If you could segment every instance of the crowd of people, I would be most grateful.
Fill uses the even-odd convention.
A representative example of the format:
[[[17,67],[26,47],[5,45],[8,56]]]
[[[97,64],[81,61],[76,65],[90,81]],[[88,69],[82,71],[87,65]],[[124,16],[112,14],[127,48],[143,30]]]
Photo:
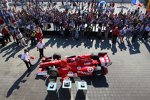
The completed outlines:
[[[31,40],[31,45],[36,45],[39,40],[43,38],[43,30],[47,30],[53,26],[54,30],[55,31],[56,31],[61,35],[67,37],[65,38],[72,37],[75,39],[79,39],[81,35],[82,36],[87,36],[92,32],[96,32],[98,38],[102,39],[108,39],[109,34],[111,34],[112,44],[116,44],[117,39],[120,39],[120,43],[124,43],[124,36],[129,42],[131,38],[131,42],[133,43],[138,40],[136,39],[143,40],[148,40],[150,32],[150,14],[149,12],[143,13],[145,12],[140,11],[140,7],[132,11],[129,9],[126,14],[125,12],[124,14],[123,9],[118,13],[114,13],[115,7],[115,3],[113,2],[105,4],[98,3],[98,2],[91,1],[93,2],[65,2],[67,3],[62,2],[62,6],[59,6],[64,8],[64,10],[60,10],[57,6],[57,3],[49,2],[47,5],[46,9],[42,6],[41,6],[40,2],[29,3],[26,7],[22,6],[21,10],[17,9],[15,3],[13,8],[4,8],[4,9],[0,11],[0,42],[4,47],[7,43],[12,41],[10,37],[12,36],[14,41],[18,44],[23,47],[27,46],[26,39]]]

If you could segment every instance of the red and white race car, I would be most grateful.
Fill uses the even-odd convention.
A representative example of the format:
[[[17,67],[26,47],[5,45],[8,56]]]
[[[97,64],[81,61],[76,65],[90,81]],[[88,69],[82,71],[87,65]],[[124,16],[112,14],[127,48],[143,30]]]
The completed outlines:
[[[45,75],[49,74],[51,76],[58,77],[56,76],[61,76],[62,78],[63,79],[67,77],[90,76],[94,75],[95,76],[106,75],[108,72],[108,66],[112,64],[109,58],[107,53],[98,53],[97,55],[89,54],[90,55],[74,56],[66,57],[65,59],[61,60],[61,56],[56,54],[53,55],[53,57],[46,58],[43,58],[38,70],[37,75]],[[53,58],[53,61],[52,59]]]

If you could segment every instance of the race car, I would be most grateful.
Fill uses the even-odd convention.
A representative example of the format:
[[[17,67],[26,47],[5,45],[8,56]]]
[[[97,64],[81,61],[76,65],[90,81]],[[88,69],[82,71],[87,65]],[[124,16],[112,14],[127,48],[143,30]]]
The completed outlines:
[[[63,79],[67,77],[72,77],[89,76],[97,76],[106,75],[108,72],[108,66],[112,64],[112,63],[109,58],[107,53],[99,53],[95,55],[93,54],[91,54],[79,56],[75,56],[65,57],[65,59],[61,59],[61,56],[57,54],[54,54],[53,57],[47,57],[42,59],[42,61],[39,66],[38,70],[37,75],[46,75],[55,76],[53,77],[61,76],[62,78]]]

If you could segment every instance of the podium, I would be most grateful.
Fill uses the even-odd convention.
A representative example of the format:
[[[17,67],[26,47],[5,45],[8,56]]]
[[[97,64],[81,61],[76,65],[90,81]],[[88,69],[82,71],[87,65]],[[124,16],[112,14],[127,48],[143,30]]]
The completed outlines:
[[[71,89],[72,85],[72,82],[69,80],[64,80],[63,83],[62,88],[67,89]]]
[[[64,81],[63,79],[62,88],[63,96],[68,97],[66,98],[70,98],[68,100],[72,99],[71,98],[71,93],[72,83],[70,79],[65,79]]]
[[[77,86],[78,91],[83,91],[84,95],[88,94],[87,93],[87,82],[83,81],[78,81]]]
[[[56,91],[57,89],[57,83],[55,82],[50,82],[48,85],[47,90],[50,91]]]

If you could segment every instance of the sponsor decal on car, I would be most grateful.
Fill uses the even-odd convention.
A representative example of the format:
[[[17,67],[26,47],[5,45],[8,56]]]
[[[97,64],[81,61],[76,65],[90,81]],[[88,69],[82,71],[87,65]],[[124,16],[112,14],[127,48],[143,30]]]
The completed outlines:
[[[78,65],[77,70],[80,70],[82,68],[79,66]]]
[[[85,62],[84,65],[88,65],[92,63],[90,62]]]
[[[88,67],[87,70],[89,73],[93,72],[94,70],[94,68],[92,67]]]
[[[62,68],[62,70],[68,70],[68,68]]]
[[[75,74],[71,71],[69,71],[67,75],[70,77],[73,77],[74,75]]]
[[[92,73],[87,72],[79,71],[76,72],[82,74],[86,75],[90,75]]]

